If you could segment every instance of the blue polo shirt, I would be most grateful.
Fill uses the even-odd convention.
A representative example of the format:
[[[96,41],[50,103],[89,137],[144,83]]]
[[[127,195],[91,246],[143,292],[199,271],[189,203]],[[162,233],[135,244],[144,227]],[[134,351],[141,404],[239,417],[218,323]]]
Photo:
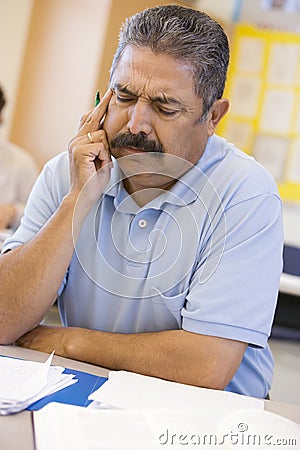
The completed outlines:
[[[63,284],[58,290],[58,303],[63,324],[120,333],[134,333],[175,329],[184,329],[191,332],[243,341],[249,344],[239,368],[226,390],[257,397],[265,397],[271,385],[273,370],[273,360],[267,342],[273,320],[282,265],[282,251],[283,239],[281,203],[274,180],[264,168],[224,139],[214,135],[209,140],[205,151],[199,162],[181,177],[173,187],[142,207],[138,206],[124,188],[122,181],[122,173],[116,160],[107,190],[93,206],[82,227],[70,265]],[[21,225],[12,238],[6,241],[3,252],[31,239],[58,207],[70,188],[68,154],[63,153],[47,162],[30,196]]]

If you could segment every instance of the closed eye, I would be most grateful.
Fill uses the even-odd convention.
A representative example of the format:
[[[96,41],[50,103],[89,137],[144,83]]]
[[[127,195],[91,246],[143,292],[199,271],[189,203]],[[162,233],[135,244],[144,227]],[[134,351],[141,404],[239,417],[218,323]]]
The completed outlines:
[[[165,118],[170,118],[181,112],[179,109],[171,109],[167,107],[163,104],[161,102],[159,99],[153,99],[155,100],[150,100],[150,104],[151,102],[153,107],[161,116],[167,117]],[[136,102],[138,100],[138,96],[134,95],[130,93],[120,91],[115,88],[113,90],[115,95],[116,101],[116,102],[124,104],[128,104],[132,102]]]
[[[117,101],[124,103],[134,101],[135,99],[133,97],[121,96],[117,94],[116,93],[116,97]]]
[[[175,110],[171,110],[164,108],[158,106],[157,108],[161,114],[166,115],[164,116],[169,116],[169,117],[174,115],[180,111]]]

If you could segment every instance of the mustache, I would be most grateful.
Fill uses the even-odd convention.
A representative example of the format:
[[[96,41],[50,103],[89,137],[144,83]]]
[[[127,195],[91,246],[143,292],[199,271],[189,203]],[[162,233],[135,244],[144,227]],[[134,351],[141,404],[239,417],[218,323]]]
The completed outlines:
[[[146,137],[144,133],[133,134],[129,132],[120,134],[117,135],[111,139],[110,144],[111,148],[122,147],[128,147],[133,148],[147,152],[151,152],[164,153],[163,147],[160,142],[155,141]]]

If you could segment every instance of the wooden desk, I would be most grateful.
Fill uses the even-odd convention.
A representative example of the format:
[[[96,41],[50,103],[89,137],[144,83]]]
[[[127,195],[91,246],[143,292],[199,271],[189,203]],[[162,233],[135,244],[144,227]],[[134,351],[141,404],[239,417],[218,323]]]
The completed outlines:
[[[34,450],[34,440],[32,415],[32,411],[25,411],[12,415],[0,417],[0,450]],[[85,372],[104,377],[108,377],[108,370],[96,366],[57,356],[53,357],[53,364]],[[287,404],[271,401],[265,401],[265,410],[272,412],[288,418],[300,424],[300,406]],[[16,357],[35,361],[44,362],[47,356],[43,353],[27,349],[14,346],[0,346],[0,355]]]

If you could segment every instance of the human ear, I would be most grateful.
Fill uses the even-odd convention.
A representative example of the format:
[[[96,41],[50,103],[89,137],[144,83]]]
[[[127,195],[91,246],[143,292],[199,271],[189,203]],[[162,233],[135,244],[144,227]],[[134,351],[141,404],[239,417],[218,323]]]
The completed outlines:
[[[207,126],[208,134],[209,136],[213,135],[215,129],[221,120],[225,115],[228,111],[229,107],[229,100],[224,98],[217,100],[213,103],[213,104],[210,110],[207,121]]]

